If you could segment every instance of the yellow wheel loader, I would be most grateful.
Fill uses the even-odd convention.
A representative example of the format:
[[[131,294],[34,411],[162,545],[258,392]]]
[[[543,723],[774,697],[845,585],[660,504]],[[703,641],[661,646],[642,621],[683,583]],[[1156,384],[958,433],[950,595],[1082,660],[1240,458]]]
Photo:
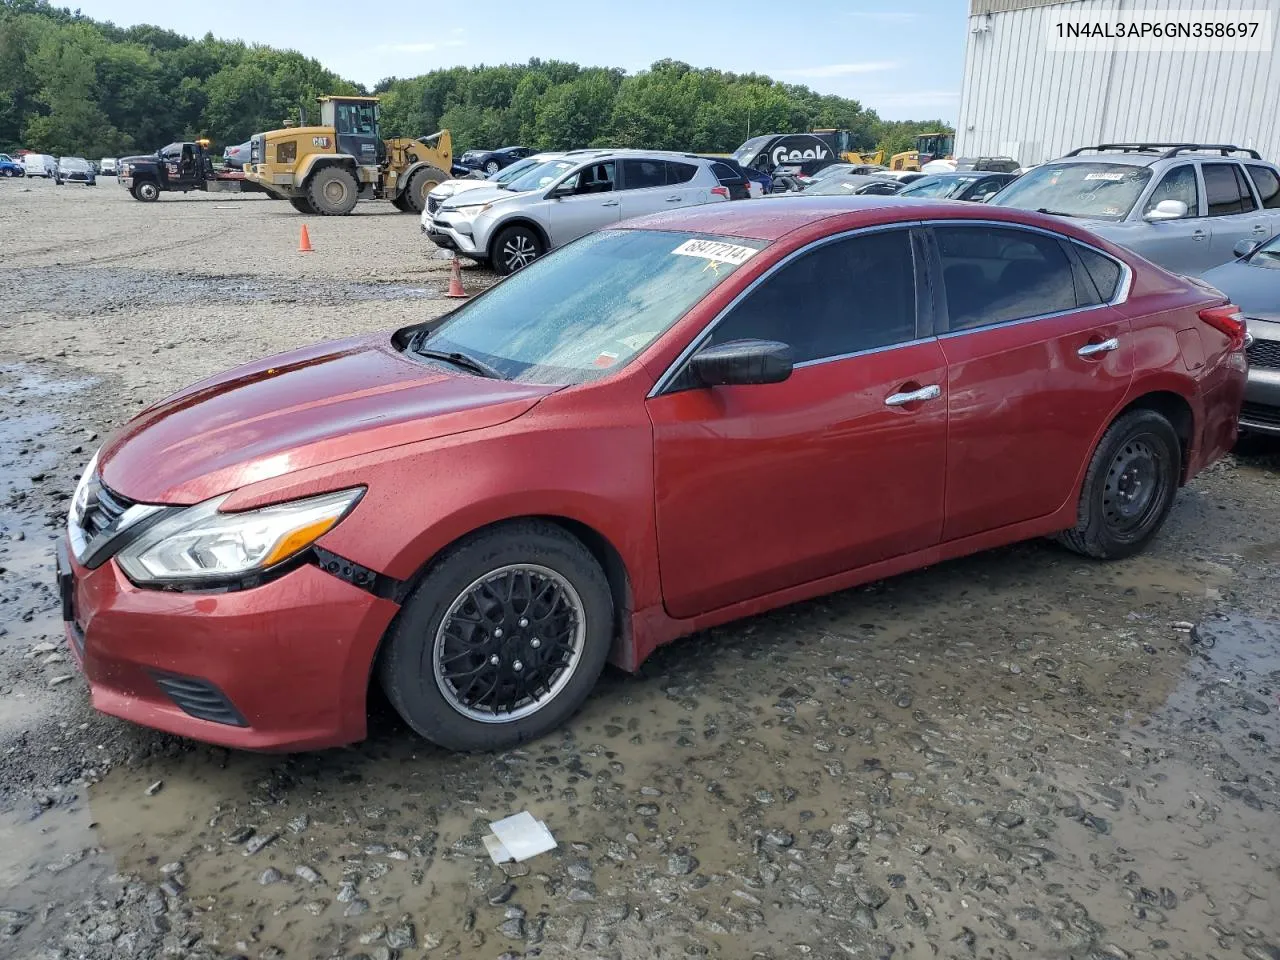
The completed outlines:
[[[255,136],[251,163],[245,165],[245,177],[272,195],[287,200],[300,212],[331,216],[351,214],[359,199],[385,199],[404,212],[422,212],[428,191],[451,177],[452,145],[448,130],[417,139],[403,138],[381,139],[377,97],[328,96],[318,98],[321,114],[320,126],[288,126]]]
[[[932,132],[919,135],[915,139],[915,149],[896,154],[890,159],[890,170],[919,171],[924,164],[936,159],[952,159],[954,151],[954,135],[942,132]]]

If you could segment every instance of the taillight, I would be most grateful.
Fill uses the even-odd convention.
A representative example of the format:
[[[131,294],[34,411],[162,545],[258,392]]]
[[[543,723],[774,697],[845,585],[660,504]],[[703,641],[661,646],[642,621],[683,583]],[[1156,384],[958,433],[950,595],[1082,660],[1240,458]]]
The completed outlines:
[[[731,197],[728,188],[723,186],[718,186],[710,189],[710,193],[723,198],[727,200]]]
[[[1247,335],[1247,323],[1238,306],[1232,303],[1204,309],[1198,312],[1201,320],[1227,336],[1234,351],[1244,348]]]

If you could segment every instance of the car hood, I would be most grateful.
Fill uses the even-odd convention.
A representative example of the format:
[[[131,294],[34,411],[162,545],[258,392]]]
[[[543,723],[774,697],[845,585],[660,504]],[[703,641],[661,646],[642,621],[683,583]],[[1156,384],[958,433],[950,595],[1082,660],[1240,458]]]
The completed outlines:
[[[480,182],[487,184],[483,188],[466,191],[465,205],[469,206],[477,204],[501,201],[526,196],[525,192],[515,192],[490,185],[484,181]],[[457,205],[454,197],[450,197],[442,205],[441,210],[447,210],[454,209]]]
[[[142,412],[102,446],[99,463],[104,485],[135,501],[192,504],[248,484],[372,451],[496,425],[520,416],[557,387],[508,382],[474,376],[404,356],[384,334],[321,344],[244,366],[197,383]]]
[[[429,192],[427,196],[442,200],[463,192],[468,192],[481,188],[494,189],[492,184],[485,179],[463,178],[447,180]]]
[[[1280,264],[1276,267],[1261,266],[1237,260],[1213,268],[1203,273],[1201,279],[1219,290],[1233,301],[1246,316],[1263,317],[1280,317]]]

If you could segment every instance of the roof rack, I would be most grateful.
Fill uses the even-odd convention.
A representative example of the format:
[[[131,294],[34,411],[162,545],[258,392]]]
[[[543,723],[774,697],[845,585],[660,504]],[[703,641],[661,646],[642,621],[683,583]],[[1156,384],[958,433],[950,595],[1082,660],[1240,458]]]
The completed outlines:
[[[1159,151],[1159,159],[1168,159],[1187,152],[1216,152],[1226,157],[1234,153],[1246,153],[1250,158],[1261,160],[1261,156],[1256,150],[1227,144],[1203,144],[1188,142],[1139,142],[1137,143],[1117,143],[1077,148],[1064,155],[1072,158],[1088,151],[1099,152],[1147,153]]]

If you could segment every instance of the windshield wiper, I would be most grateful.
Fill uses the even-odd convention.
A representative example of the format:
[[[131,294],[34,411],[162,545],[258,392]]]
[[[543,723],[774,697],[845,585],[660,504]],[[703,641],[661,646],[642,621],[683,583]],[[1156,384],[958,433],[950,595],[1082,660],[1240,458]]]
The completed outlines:
[[[1072,217],[1076,215],[1062,211],[1057,211],[1042,207],[1036,210],[1037,213],[1050,215]]]
[[[450,363],[460,368],[484,377],[502,380],[507,379],[500,371],[486,363],[461,352],[434,350],[416,344],[413,351],[423,357]]]

